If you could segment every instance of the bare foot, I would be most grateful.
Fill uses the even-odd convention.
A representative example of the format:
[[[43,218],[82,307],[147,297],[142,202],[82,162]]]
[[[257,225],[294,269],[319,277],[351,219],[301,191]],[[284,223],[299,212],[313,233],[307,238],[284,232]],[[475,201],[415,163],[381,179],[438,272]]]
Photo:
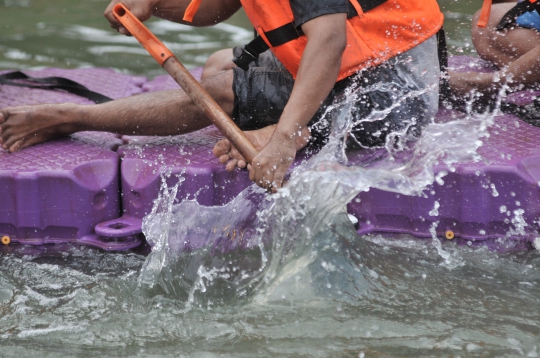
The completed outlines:
[[[75,132],[74,125],[71,120],[75,111],[74,105],[69,104],[44,105],[13,107],[7,107],[0,110],[0,142],[1,148],[10,152],[15,152],[32,145],[44,142],[51,139],[67,135]]]
[[[245,159],[227,139],[222,139],[214,146],[213,151],[214,156],[217,157],[222,164],[226,164],[226,170],[231,171],[235,170],[236,167],[242,168],[246,168],[248,164]],[[259,152],[266,146],[275,130],[277,125],[272,125],[256,130],[243,132]],[[303,148],[308,143],[310,136],[310,128],[304,127],[301,134],[296,139],[296,149],[297,151]]]

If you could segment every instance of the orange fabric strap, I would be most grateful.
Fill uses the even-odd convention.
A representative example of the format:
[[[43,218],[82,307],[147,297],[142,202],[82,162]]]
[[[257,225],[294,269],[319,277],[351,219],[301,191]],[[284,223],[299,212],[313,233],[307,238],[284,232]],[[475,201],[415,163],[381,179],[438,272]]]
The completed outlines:
[[[487,24],[489,20],[491,9],[492,4],[492,0],[484,0],[480,15],[477,24],[478,27],[482,27],[482,28],[486,27]]]
[[[352,4],[356,11],[359,17],[359,18],[363,17],[364,13],[362,8],[358,1],[356,0],[351,0],[350,3]]]
[[[192,22],[195,15],[202,1],[203,0],[192,0],[186,10],[184,14],[183,20],[185,21]]]

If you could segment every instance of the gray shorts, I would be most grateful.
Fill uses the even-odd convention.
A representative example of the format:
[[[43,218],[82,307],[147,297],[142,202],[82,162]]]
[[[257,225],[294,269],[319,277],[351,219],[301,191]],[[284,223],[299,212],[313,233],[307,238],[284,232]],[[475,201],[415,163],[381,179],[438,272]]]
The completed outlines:
[[[316,142],[323,144],[330,132],[328,121],[321,121],[327,107],[333,103],[347,90],[359,92],[352,113],[353,118],[358,124],[351,133],[362,146],[378,146],[384,144],[388,133],[399,131],[404,131],[415,136],[421,134],[421,129],[433,119],[438,108],[438,96],[439,64],[437,54],[437,43],[434,36],[418,46],[378,66],[369,68],[336,83],[330,94],[309,124]],[[234,68],[233,90],[235,98],[234,103],[233,118],[242,130],[251,130],[277,123],[291,94],[294,83],[293,77],[269,50],[260,55],[259,59],[251,64],[247,72],[238,68]],[[363,118],[367,118],[374,110],[380,111],[394,106],[382,120],[361,122]],[[235,57],[241,49],[235,47],[233,51]]]

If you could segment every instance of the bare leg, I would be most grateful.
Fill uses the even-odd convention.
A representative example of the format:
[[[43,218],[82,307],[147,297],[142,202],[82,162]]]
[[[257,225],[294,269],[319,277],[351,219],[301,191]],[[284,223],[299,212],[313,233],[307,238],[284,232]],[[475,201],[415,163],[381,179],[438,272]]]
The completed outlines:
[[[480,57],[495,64],[499,68],[507,66],[540,44],[540,33],[530,29],[516,28],[505,31],[497,31],[496,27],[506,12],[516,5],[513,3],[504,3],[493,6],[489,22],[485,28],[480,28],[476,26],[478,20],[479,12],[476,13],[473,19],[471,33],[473,43]]]
[[[175,135],[191,132],[205,127],[211,124],[210,120],[206,117],[182,90],[149,93],[121,99],[98,105],[86,105],[64,104],[12,107],[0,109],[0,143],[3,149],[13,152],[50,139],[84,130],[105,131],[121,134],[138,135]],[[227,114],[231,115],[233,106],[234,96],[232,90],[233,73],[229,70],[207,78],[200,82]]]
[[[493,63],[502,69],[494,73],[450,72],[449,77],[450,86],[453,93],[465,98],[475,91],[491,97],[497,94],[502,84],[507,84],[512,88],[519,89],[534,88],[540,84],[540,33],[534,30],[518,28],[500,32],[496,30],[496,26],[507,11],[515,5],[514,3],[504,3],[493,6],[489,22],[485,28],[477,28],[477,23],[479,12],[476,13],[472,22],[472,39],[479,56]]]
[[[204,79],[213,76],[222,72],[230,70],[237,66],[232,62],[233,58],[233,52],[232,48],[228,48],[216,52],[209,56],[205,64],[201,78]]]

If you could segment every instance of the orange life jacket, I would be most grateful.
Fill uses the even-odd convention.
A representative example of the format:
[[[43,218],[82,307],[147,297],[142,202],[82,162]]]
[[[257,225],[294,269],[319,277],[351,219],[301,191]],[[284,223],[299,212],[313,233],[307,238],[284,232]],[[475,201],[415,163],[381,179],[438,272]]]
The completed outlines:
[[[350,0],[358,15],[347,20],[347,46],[343,54],[340,72],[337,81],[345,78],[361,69],[379,64],[418,45],[432,36],[442,27],[444,17],[440,10],[436,0],[394,0],[378,1],[379,5],[364,12],[362,3],[372,4],[374,1]],[[303,52],[307,43],[307,37],[301,33],[298,38],[273,46],[267,35],[278,28],[294,23],[294,17],[289,0],[240,0],[248,17],[258,33],[289,72],[296,77]],[[200,0],[194,0],[186,12],[193,15]]]
[[[482,8],[478,19],[477,26],[478,27],[480,27],[484,28],[489,20],[491,9],[492,4],[492,0],[484,0]]]

